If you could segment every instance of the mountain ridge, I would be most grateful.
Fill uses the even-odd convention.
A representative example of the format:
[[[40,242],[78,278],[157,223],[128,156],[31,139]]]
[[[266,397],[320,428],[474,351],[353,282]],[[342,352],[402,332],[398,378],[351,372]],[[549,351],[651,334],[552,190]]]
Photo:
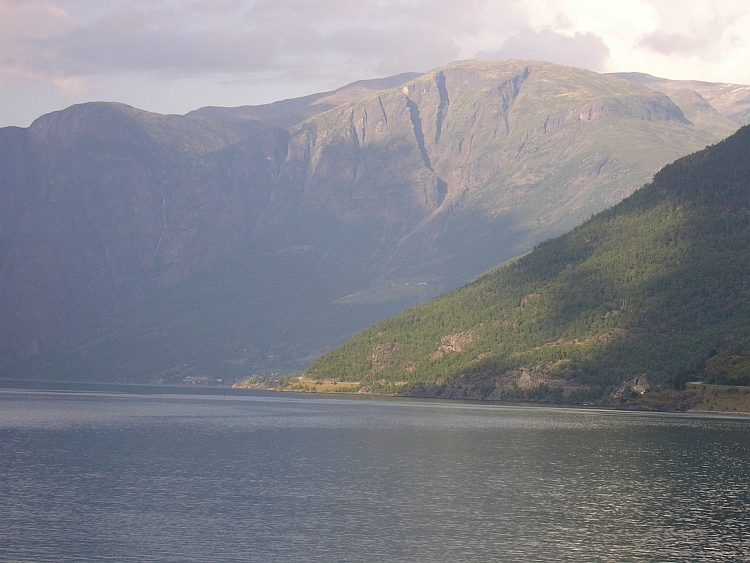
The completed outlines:
[[[736,124],[741,126],[750,124],[750,86],[738,84],[724,83],[716,83],[692,80],[673,80],[656,77],[645,73],[628,72],[611,73],[611,75],[637,83],[672,96],[681,97],[690,92],[697,94],[704,102],[723,116]]]
[[[389,77],[356,81],[334,90],[260,105],[231,107],[206,106],[187,113],[188,117],[197,116],[232,122],[254,122],[258,130],[271,127],[290,127],[317,114],[368,96],[373,93],[389,89],[400,85],[419,76],[422,73],[402,73]]]

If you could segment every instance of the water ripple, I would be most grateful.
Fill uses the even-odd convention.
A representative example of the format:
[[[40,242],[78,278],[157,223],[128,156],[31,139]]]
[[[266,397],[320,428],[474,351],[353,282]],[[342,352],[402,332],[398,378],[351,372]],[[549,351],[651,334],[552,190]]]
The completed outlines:
[[[22,392],[0,391],[0,559],[19,562],[190,561],[240,562],[471,562],[475,561],[562,562],[750,561],[750,423],[740,419],[389,401],[358,401],[293,397],[191,397]]]

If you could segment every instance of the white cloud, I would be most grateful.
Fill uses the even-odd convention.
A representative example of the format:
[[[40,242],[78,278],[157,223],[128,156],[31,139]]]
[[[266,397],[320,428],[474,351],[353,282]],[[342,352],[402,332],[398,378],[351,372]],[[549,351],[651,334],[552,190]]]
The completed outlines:
[[[520,59],[552,62],[558,64],[585,68],[596,71],[601,71],[605,70],[610,51],[601,38],[591,32],[585,33],[578,32],[571,36],[564,35],[548,29],[544,29],[538,32],[528,28],[522,28],[518,33],[508,38],[500,49],[496,51],[480,51],[475,58],[482,59]]]
[[[160,84],[165,93],[188,87],[172,111],[183,111],[206,104],[257,103],[338,86],[353,80],[417,70],[424,71],[462,57],[541,59],[603,71],[640,71],[672,78],[692,78],[750,83],[750,8],[745,0],[698,0],[688,3],[671,0],[343,0],[0,0],[0,106],[24,99],[19,93],[35,86],[51,95],[24,97],[31,100],[57,98],[59,105],[104,96],[162,111],[170,100],[159,98]],[[50,109],[39,106],[39,114]]]
[[[650,49],[656,53],[668,56],[676,54],[685,56],[700,55],[706,52],[707,42],[705,37],[688,36],[682,33],[667,33],[661,30],[656,30],[642,35],[637,38],[635,44],[637,47]]]
[[[15,2],[6,0],[0,2],[0,79],[30,78],[36,74],[34,60],[43,60],[52,58],[54,54],[46,52],[42,45],[45,40],[61,36],[75,28],[76,24],[74,19],[62,9],[51,2],[40,1],[30,2]]]

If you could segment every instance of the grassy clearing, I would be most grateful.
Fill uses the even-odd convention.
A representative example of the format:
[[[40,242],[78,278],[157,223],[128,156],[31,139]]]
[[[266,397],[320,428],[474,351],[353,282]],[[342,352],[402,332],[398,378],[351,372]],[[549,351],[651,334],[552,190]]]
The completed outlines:
[[[750,414],[750,388],[739,386],[710,385],[690,383],[684,390],[667,389],[658,391],[649,391],[641,395],[635,395],[622,398],[614,406],[618,408],[631,410],[673,411],[708,412],[723,413]]]
[[[345,382],[340,382],[335,379],[314,379],[301,376],[295,379],[286,380],[280,385],[279,389],[283,391],[297,391],[315,393],[357,393],[361,387],[359,383]]]
[[[744,387],[713,385],[689,385],[689,391],[693,391],[700,400],[691,410],[697,411],[739,413],[750,414],[750,388]]]

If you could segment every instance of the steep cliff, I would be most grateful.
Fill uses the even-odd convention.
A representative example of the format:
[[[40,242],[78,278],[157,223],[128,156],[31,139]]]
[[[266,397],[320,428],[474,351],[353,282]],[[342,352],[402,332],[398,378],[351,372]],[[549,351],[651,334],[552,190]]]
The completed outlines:
[[[288,162],[282,172],[301,194],[299,206],[307,211],[325,208],[345,224],[367,219],[379,221],[381,242],[372,258],[378,265],[378,275],[389,283],[427,281],[438,290],[453,287],[506,259],[528,251],[536,242],[565,232],[598,211],[617,202],[645,183],[658,168],[682,155],[722,138],[689,122],[678,107],[666,96],[629,82],[581,70],[540,63],[506,61],[501,63],[460,62],[427,74],[400,87],[314,117],[292,130]]]

